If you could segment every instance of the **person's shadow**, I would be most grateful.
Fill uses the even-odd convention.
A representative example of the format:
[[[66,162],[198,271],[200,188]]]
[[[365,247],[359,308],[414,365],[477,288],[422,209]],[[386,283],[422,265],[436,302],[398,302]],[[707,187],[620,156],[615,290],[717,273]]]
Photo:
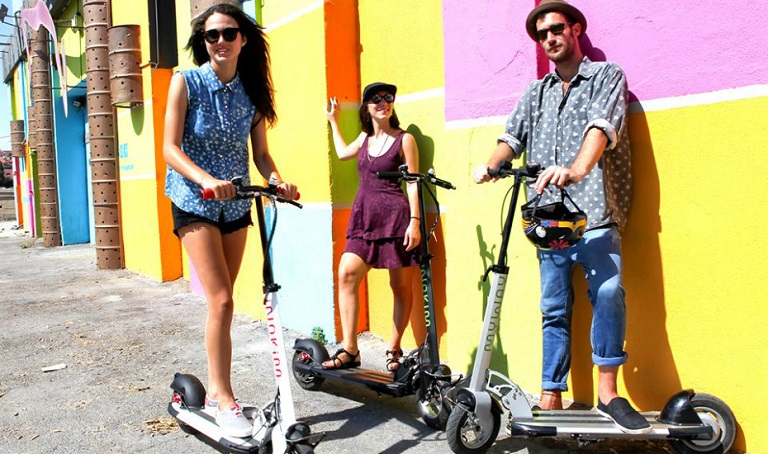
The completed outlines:
[[[445,311],[447,298],[446,293],[446,264],[445,241],[442,222],[438,222],[428,244],[429,252],[433,257],[431,263],[433,293],[435,312],[434,317],[439,341],[445,334],[447,330],[447,322]],[[421,302],[422,288],[421,273],[415,273],[413,285],[413,294],[418,296],[414,298],[414,304],[411,312],[410,325],[413,331],[415,344],[421,344],[426,337],[426,328],[424,306]],[[435,150],[434,141],[431,137],[424,134],[417,125],[411,124],[406,129],[415,139],[418,147],[419,155],[419,173],[426,173],[433,168]],[[435,222],[438,208],[427,192],[424,190],[424,200],[427,213],[427,228],[431,229]],[[431,187],[430,189],[439,202],[443,188]]]

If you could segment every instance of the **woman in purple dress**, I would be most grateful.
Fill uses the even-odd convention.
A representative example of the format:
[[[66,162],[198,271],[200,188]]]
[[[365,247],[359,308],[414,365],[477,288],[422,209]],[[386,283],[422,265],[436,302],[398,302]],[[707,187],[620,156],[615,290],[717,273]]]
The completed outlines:
[[[406,164],[410,172],[418,172],[418,150],[414,137],[400,128],[394,109],[394,101],[397,89],[394,85],[378,82],[365,86],[359,113],[363,131],[352,143],[347,144],[341,134],[338,124],[338,105],[335,98],[330,98],[330,109],[325,113],[331,126],[336,152],[340,160],[357,158],[360,183],[349,221],[346,247],[341,257],[338,270],[340,315],[343,334],[343,345],[330,359],[321,365],[327,369],[360,367],[360,355],[357,343],[357,323],[359,311],[358,288],[370,268],[388,269],[394,298],[393,332],[386,355],[386,369],[392,372],[398,369],[402,355],[401,340],[409,320],[413,300],[412,283],[418,260],[418,246],[421,240],[419,225],[420,217],[415,183],[407,183],[407,198],[399,182],[376,178],[376,172],[398,170],[399,165]]]

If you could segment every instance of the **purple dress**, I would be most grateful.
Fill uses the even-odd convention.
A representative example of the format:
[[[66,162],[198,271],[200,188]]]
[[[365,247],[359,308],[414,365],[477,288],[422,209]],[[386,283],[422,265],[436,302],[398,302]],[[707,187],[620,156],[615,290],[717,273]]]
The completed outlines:
[[[365,138],[357,156],[359,177],[359,186],[350,217],[346,235],[347,241],[345,252],[353,253],[362,258],[365,263],[375,268],[393,269],[418,264],[419,246],[411,251],[405,251],[403,244],[405,232],[410,222],[410,209],[408,199],[403,191],[401,182],[376,178],[376,172],[387,171],[397,171],[404,161],[401,155],[402,143],[405,132],[401,131],[387,151],[378,157],[371,157],[368,151],[369,137]]]

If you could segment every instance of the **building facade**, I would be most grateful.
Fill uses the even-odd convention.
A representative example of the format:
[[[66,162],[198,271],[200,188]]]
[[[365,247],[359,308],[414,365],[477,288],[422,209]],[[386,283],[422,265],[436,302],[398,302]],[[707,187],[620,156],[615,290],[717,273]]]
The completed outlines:
[[[633,196],[629,222],[623,234],[624,274],[627,293],[629,361],[620,374],[620,391],[642,410],[659,409],[670,395],[683,388],[714,394],[730,404],[741,426],[735,449],[757,453],[768,451],[768,431],[753,401],[755,387],[768,382],[763,295],[768,293],[767,260],[753,249],[763,244],[761,218],[768,215],[767,190],[762,171],[768,164],[768,138],[760,126],[768,116],[768,54],[750,51],[744,43],[764,41],[751,19],[768,13],[768,4],[754,1],[732,3],[707,0],[695,3],[641,0],[610,9],[598,2],[573,1],[586,15],[590,28],[581,43],[590,59],[613,61],[625,68],[631,93],[629,127],[632,146]],[[481,278],[498,251],[506,182],[479,186],[471,183],[470,170],[489,156],[509,114],[528,83],[552,70],[524,30],[524,20],[536,0],[439,1],[373,0],[262,0],[243,2],[243,8],[265,26],[269,37],[279,121],[269,132],[269,147],[284,177],[298,185],[304,210],[281,209],[274,247],[276,279],[281,283],[285,326],[307,334],[320,327],[329,340],[340,337],[335,290],[335,270],[343,247],[346,222],[357,188],[356,164],[337,160],[323,111],[327,98],[337,96],[342,106],[342,130],[349,141],[359,133],[357,118],[361,87],[376,80],[398,85],[396,109],[402,124],[418,141],[422,171],[432,168],[459,189],[439,192],[441,223],[431,244],[441,353],[454,371],[469,371],[480,331],[488,283]],[[161,154],[166,91],[173,71],[193,66],[184,46],[190,32],[191,3],[184,0],[160,2],[173,5],[173,23],[150,19],[158,4],[150,1],[111,0],[111,26],[138,24],[140,34],[142,103],[114,109],[119,166],[120,243],[125,268],[160,280],[189,279],[195,290],[195,275],[171,229],[170,205],[163,193],[165,165]],[[61,90],[55,92],[54,126],[59,174],[59,215],[63,244],[93,242],[95,226],[89,164],[88,102],[82,0],[50,2],[66,57],[67,115]],[[509,250],[510,278],[493,365],[531,392],[539,389],[541,347],[538,270],[535,252],[517,229]],[[591,316],[584,278],[576,272],[573,362],[568,398],[594,403],[597,380],[590,359],[589,327]],[[387,338],[390,332],[392,300],[387,273],[373,270],[365,283],[360,328]],[[235,294],[237,309],[262,319],[259,243],[252,231]],[[32,235],[40,235],[35,155],[29,153],[15,161],[21,175],[16,184],[20,220]],[[13,94],[12,118],[27,120],[30,101],[29,64],[22,57],[5,74]],[[416,303],[406,345],[414,348],[424,338],[424,316]],[[173,56],[157,42],[174,38]],[[52,71],[55,86],[63,77]]]

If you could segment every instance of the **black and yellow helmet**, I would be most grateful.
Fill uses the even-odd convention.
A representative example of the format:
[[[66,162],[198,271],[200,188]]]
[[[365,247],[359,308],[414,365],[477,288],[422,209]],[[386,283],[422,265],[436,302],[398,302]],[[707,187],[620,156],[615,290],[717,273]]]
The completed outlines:
[[[562,191],[561,200],[557,202],[539,206],[541,195],[537,195],[534,199],[521,206],[522,225],[526,237],[538,248],[544,250],[555,250],[566,249],[574,245],[583,237],[587,222],[587,216],[573,201],[564,189]],[[574,207],[575,211],[571,210],[564,202],[564,197],[568,199]]]

